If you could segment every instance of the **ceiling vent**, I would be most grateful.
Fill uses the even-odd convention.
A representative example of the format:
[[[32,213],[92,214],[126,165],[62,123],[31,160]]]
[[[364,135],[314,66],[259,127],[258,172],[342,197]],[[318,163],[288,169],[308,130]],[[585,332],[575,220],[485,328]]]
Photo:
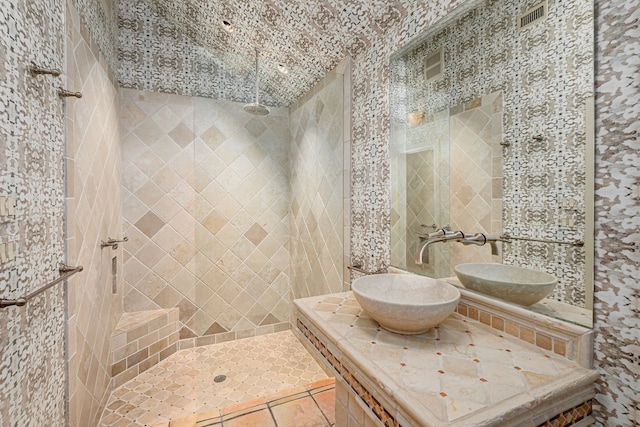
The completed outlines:
[[[523,14],[518,17],[518,29],[520,30],[528,27],[543,20],[547,18],[548,6],[547,1],[545,1],[530,9]]]
[[[438,79],[443,75],[444,67],[444,58],[443,49],[442,47],[430,54],[424,59],[424,74],[426,83],[429,83]]]

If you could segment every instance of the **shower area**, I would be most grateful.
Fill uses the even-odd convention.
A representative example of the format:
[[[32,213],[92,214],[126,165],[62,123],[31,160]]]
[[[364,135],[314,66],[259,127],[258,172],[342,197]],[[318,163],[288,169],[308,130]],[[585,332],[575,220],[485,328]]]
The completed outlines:
[[[119,180],[120,225],[107,236],[120,241],[117,249],[103,248],[101,256],[109,261],[110,293],[122,303],[109,317],[117,320],[109,337],[107,370],[111,396],[99,405],[105,408],[98,425],[148,425],[214,410],[327,378],[291,332],[292,299],[341,291],[345,288],[344,246],[345,238],[344,207],[349,195],[344,192],[349,167],[344,105],[349,96],[349,65],[346,59],[333,71],[320,74],[295,61],[285,50],[279,58],[271,50],[245,43],[242,31],[231,18],[214,27],[214,34],[196,32],[180,21],[186,12],[167,2],[119,2],[118,7],[118,117],[120,132]],[[211,41],[220,36],[234,49],[223,49]],[[72,370],[82,373],[82,365]]]

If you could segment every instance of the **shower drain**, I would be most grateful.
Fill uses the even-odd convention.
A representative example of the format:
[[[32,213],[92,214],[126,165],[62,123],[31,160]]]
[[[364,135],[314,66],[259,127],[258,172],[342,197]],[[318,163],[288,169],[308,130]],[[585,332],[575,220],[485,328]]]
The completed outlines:
[[[214,377],[214,382],[216,383],[220,383],[226,380],[226,376],[224,375],[216,375],[218,376]]]

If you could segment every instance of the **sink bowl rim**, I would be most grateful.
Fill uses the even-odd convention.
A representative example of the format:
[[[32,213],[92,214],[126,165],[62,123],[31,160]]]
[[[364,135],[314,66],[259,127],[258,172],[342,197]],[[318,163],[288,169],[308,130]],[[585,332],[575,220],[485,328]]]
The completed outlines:
[[[354,281],[351,285],[352,292],[360,294],[364,297],[379,303],[405,306],[420,307],[426,307],[439,306],[444,304],[451,303],[455,300],[459,299],[461,295],[459,289],[453,285],[440,279],[437,279],[426,276],[390,273],[383,273],[374,275],[360,277]],[[378,296],[373,296],[369,293],[365,292],[358,286],[365,281],[360,279],[376,277],[382,280],[386,278],[398,278],[398,276],[411,276],[410,280],[421,281],[426,280],[430,282],[428,286],[446,288],[447,292],[454,293],[451,297],[444,300],[428,302],[416,302],[415,301],[406,302],[383,299]]]
[[[557,284],[557,278],[551,274],[534,269],[497,263],[464,263],[454,266],[454,271],[461,274],[476,277],[474,278],[490,281],[496,285],[523,286],[550,286],[553,284]],[[549,279],[546,281],[521,281],[507,280],[503,277],[497,276],[492,276],[490,272],[480,272],[485,274],[480,274],[476,271],[465,271],[466,268],[471,266],[488,266],[497,267],[497,269],[526,272],[534,274]]]

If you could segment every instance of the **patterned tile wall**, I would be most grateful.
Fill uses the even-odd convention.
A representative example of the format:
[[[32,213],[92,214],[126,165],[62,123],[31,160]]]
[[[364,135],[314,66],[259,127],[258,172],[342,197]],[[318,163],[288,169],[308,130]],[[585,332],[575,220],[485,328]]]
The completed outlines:
[[[595,188],[596,208],[595,331],[595,351],[596,367],[602,375],[597,392],[597,402],[594,408],[598,425],[621,426],[636,425],[640,417],[640,371],[638,367],[638,347],[640,340],[638,308],[640,304],[640,184],[640,103],[640,69],[638,65],[638,52],[640,48],[640,29],[637,24],[640,17],[640,8],[630,2],[596,0],[596,184]]]
[[[592,6],[583,2],[548,2],[549,11],[546,19],[521,31],[517,30],[516,17],[538,4],[539,0],[521,0],[506,2],[490,1],[461,15],[392,62],[394,83],[391,98],[393,122],[406,122],[406,114],[415,110],[423,111],[427,116],[448,107],[454,109],[477,98],[499,90],[504,93],[504,140],[512,145],[504,150],[504,231],[516,237],[529,237],[565,241],[584,240],[584,215],[585,165],[584,150],[586,138],[585,101],[593,95],[593,49]],[[552,298],[584,307],[584,250],[570,246],[515,242],[504,246],[506,263],[543,270],[556,275],[560,279]],[[444,75],[429,84],[424,83],[424,57],[442,47],[444,51]],[[575,209],[562,208],[561,198],[576,200]],[[569,228],[561,222],[570,214],[577,225]],[[452,176],[452,193],[465,189],[456,185],[454,172]],[[503,149],[497,144],[496,158],[501,157]],[[532,138],[539,134],[545,139],[537,142]],[[455,198],[451,202],[454,206],[460,198]],[[452,159],[460,158],[452,153]]]
[[[109,238],[121,238],[122,220],[120,197],[121,164],[119,93],[107,60],[92,37],[96,33],[89,31],[72,2],[67,1],[66,77],[66,87],[70,90],[83,92],[83,99],[68,98],[66,102],[66,146],[67,200],[66,235],[67,257],[70,264],[84,266],[84,271],[73,277],[68,283],[68,313],[69,425],[74,426],[90,426],[96,424],[110,394],[111,366],[109,340],[122,312],[122,250],[100,249],[100,242]],[[115,276],[117,289],[113,292],[112,260],[115,256],[119,271]]]
[[[0,266],[0,297],[13,299],[35,291],[58,276],[58,264],[64,260],[64,180],[63,167],[64,145],[63,103],[56,94],[62,78],[49,76],[32,76],[27,67],[30,63],[61,69],[64,63],[63,48],[64,2],[48,0],[34,2],[3,0],[0,10],[0,196],[13,198],[2,202],[14,204],[15,212],[0,217],[0,244],[13,244],[15,259],[2,259]],[[65,301],[64,286],[60,284],[27,302],[27,306],[0,308],[0,426],[47,425],[63,425],[65,421],[65,339]],[[9,256],[4,246],[3,255]]]
[[[83,31],[86,38],[91,40],[97,50],[99,50],[108,66],[108,71],[111,79],[114,80],[117,69],[118,61],[118,47],[117,43],[118,33],[118,4],[121,0],[71,0],[86,26]]]
[[[188,0],[181,2],[165,0],[138,0],[134,2],[120,2],[120,79],[124,87],[212,97],[236,101],[247,102],[253,98],[253,59],[255,47],[260,47],[266,66],[261,73],[266,93],[265,101],[268,105],[287,106],[305,93],[329,70],[334,69],[343,57],[360,53],[371,40],[399,22],[406,12],[408,2],[384,2],[331,0],[309,1],[271,0],[255,2],[232,0],[221,2],[210,2],[203,0]],[[236,30],[230,34],[224,31],[219,23],[224,19],[230,21]],[[276,65],[282,62],[289,66],[290,74],[285,77],[278,73]]]
[[[196,342],[208,342],[218,335],[226,339],[271,332],[289,321],[290,303],[289,271],[288,110],[272,108],[269,116],[252,116],[242,110],[242,103],[124,89],[122,93],[122,128],[123,158],[122,197],[125,234],[129,239],[125,247],[124,277],[125,281],[124,308],[126,312],[175,307],[180,307],[181,339],[209,337]]]
[[[119,79],[122,87],[143,90],[214,98],[240,102],[255,102],[255,53],[251,51],[245,54],[209,50],[195,42],[186,34],[183,26],[176,23],[158,10],[158,4],[138,0],[131,2],[120,1],[119,6],[119,58],[120,62]],[[260,92],[261,102],[270,106],[286,107],[302,93],[301,89],[308,89],[322,74],[317,73],[309,76],[292,67],[290,75],[285,76],[277,70],[277,62],[260,55]]]
[[[342,291],[343,275],[343,134],[343,106],[344,76],[330,71],[311,91],[290,108],[291,158],[291,286],[294,299]]]

